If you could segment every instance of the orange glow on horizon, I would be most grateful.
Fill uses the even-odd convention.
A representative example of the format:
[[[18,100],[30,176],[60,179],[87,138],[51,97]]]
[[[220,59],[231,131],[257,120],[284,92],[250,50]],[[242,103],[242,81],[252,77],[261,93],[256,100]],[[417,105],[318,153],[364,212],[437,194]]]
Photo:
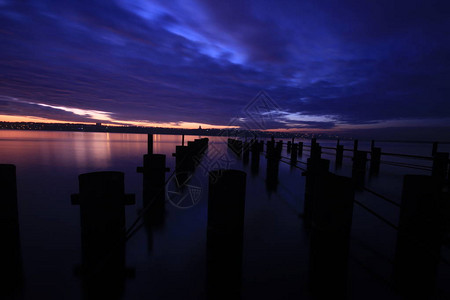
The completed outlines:
[[[0,115],[0,121],[5,122],[25,122],[46,123],[62,123],[83,124],[88,124],[86,123],[96,124],[93,122],[84,122],[64,121],[54,119],[50,119],[32,116],[24,116],[4,115]]]
[[[124,126],[151,127],[169,128],[184,129],[197,129],[201,126],[202,129],[217,129],[236,128],[236,126],[229,126],[213,125],[204,123],[190,122],[166,122],[162,123],[143,121],[130,121],[114,120],[110,120],[110,122],[102,122],[102,125],[107,126],[113,126],[117,127]],[[95,124],[95,121],[87,122],[82,122],[66,121],[30,116],[4,115],[0,115],[0,121],[9,122],[24,122],[47,123],[57,123],[62,124],[66,123],[77,124]]]

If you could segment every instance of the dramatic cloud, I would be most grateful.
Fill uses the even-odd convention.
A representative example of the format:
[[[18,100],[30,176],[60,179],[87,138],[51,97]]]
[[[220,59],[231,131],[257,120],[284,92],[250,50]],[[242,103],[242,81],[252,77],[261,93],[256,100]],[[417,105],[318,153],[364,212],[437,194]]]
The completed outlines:
[[[450,125],[450,4],[446,1],[333,1],[329,0],[311,1],[280,0],[276,1],[184,1],[180,0],[160,1],[139,0],[93,1],[14,1],[2,0],[0,7],[0,115],[30,116],[69,121],[107,121],[123,124],[158,124],[194,127],[198,124],[217,126],[231,125],[234,117],[246,118],[245,109],[260,90],[266,90],[278,107],[277,114],[271,122],[265,123],[266,129],[332,129],[371,126]]]

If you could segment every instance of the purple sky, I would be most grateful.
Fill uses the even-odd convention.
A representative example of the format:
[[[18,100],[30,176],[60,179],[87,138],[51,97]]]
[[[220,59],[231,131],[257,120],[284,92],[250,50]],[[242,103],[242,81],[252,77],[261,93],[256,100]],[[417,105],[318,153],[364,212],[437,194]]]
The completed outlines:
[[[382,127],[450,127],[450,1],[405,1],[401,0],[353,1],[318,0],[312,1],[246,1],[242,0],[212,1],[197,0],[161,1],[132,0],[102,1],[16,1],[0,0],[0,115],[28,116],[69,121],[154,124],[180,126],[200,123],[205,125],[226,126],[236,117],[245,122],[245,108],[260,91],[265,91],[277,106],[271,122],[265,122],[266,129],[290,129],[294,128],[330,130],[372,129]]]

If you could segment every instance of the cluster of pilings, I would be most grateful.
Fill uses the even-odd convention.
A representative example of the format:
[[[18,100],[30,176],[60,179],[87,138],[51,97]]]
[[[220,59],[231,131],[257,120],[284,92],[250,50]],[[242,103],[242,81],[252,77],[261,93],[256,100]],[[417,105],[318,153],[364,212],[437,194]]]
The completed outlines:
[[[181,146],[176,146],[176,151],[172,154],[176,159],[176,166],[175,168],[177,173],[192,172],[194,171],[196,166],[200,163],[201,158],[204,153],[208,148],[208,144],[209,140],[208,138],[195,139],[194,141],[189,141],[185,147],[184,144],[184,135],[183,137],[183,141]]]

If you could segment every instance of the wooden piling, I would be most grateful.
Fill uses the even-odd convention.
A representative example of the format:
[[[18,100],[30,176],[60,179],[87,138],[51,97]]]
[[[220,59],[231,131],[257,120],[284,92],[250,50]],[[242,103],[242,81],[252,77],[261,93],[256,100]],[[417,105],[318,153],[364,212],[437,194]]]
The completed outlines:
[[[208,207],[207,230],[207,291],[208,299],[239,299],[241,287],[242,267],[242,257],[244,226],[245,200],[246,184],[246,173],[238,170],[219,170],[210,172],[209,177],[209,190]]]
[[[361,188],[364,186],[365,182],[366,169],[367,159],[367,153],[364,151],[355,151],[354,154],[353,158],[352,173],[352,177],[356,187]]]
[[[16,169],[15,165],[9,164],[0,164],[0,191],[2,199],[0,205],[1,205],[0,214],[0,223],[5,224],[18,223],[18,213],[17,194],[16,173]]]
[[[160,221],[164,212],[165,202],[165,173],[170,170],[166,166],[166,156],[161,154],[148,154],[143,156],[143,167],[140,167],[136,170],[140,173],[143,173],[143,205],[144,209],[150,205],[148,213],[157,224]]]
[[[340,176],[330,173],[325,173],[315,182],[315,195],[312,212],[312,221],[309,274],[310,285],[315,299],[328,299],[331,294],[334,299],[347,299],[347,282],[349,246],[350,235],[352,220],[354,196],[354,190],[351,178]]]
[[[153,134],[148,134],[147,149],[147,154],[153,154]]]
[[[381,155],[381,148],[377,147],[373,147],[371,148],[370,167],[370,173],[373,174],[378,174],[380,169]]]
[[[358,152],[358,139],[355,139],[354,141],[353,150],[354,154],[357,150]]]
[[[243,147],[243,162],[244,164],[248,164],[249,160],[250,150],[250,143],[246,142],[244,142]]]
[[[102,276],[108,276],[124,272],[125,264],[125,205],[130,205],[135,203],[134,195],[128,195],[124,193],[124,174],[121,172],[93,172],[79,175],[79,194],[72,195],[72,204],[76,205],[80,205],[82,249],[83,273],[94,278],[96,273]]]
[[[339,145],[336,146],[336,166],[342,166],[343,161],[343,157],[344,147],[345,146],[337,144]]]
[[[400,218],[394,264],[394,283],[397,289],[409,299],[431,299],[435,291],[435,287],[437,268],[440,258],[440,252],[445,233],[444,227],[445,219],[442,212],[442,208],[449,200],[448,192],[444,194],[441,192],[440,185],[432,176],[418,175],[404,175],[401,205]]]
[[[431,155],[434,157],[438,150],[438,142],[434,142],[432,146],[432,151]]]
[[[251,144],[251,171],[255,173],[259,171],[260,153],[261,145],[262,144],[256,141],[255,142]]]
[[[291,156],[291,165],[296,165],[297,161],[297,155],[298,151],[297,149],[298,145],[294,143],[293,145],[292,143]]]
[[[449,153],[440,152],[436,152],[433,158],[432,173],[433,178],[434,178],[442,183],[444,182],[447,176],[449,160]]]
[[[7,299],[16,299],[23,282],[23,275],[21,251],[19,225],[19,221],[17,197],[16,168],[13,164],[0,164],[0,192],[1,196],[0,223],[0,235],[2,238],[2,244],[0,248],[0,261],[2,277],[0,284],[1,295]]]
[[[317,143],[313,143],[310,150],[310,158],[315,159],[320,159],[321,157],[322,150],[321,146]]]
[[[298,145],[298,154],[301,158],[302,157],[303,151],[303,142],[299,142]]]
[[[316,189],[317,182],[327,174],[329,170],[330,161],[325,159],[316,159],[308,158],[307,163],[307,171],[302,174],[306,175],[305,184],[304,207],[304,225],[306,228],[310,228],[312,224],[312,213],[313,205],[316,195]]]
[[[266,156],[267,160],[266,179],[266,183],[267,187],[271,190],[275,190],[278,183],[279,162],[280,158],[279,151],[279,144],[277,144],[277,148],[273,147],[273,142],[269,142],[267,146],[267,154]]]

